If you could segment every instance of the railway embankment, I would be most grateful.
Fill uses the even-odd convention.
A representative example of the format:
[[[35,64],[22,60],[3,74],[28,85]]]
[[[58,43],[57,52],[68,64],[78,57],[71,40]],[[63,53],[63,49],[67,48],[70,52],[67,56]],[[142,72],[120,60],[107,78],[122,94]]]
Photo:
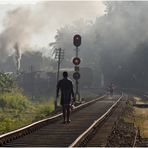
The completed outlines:
[[[115,147],[122,146],[130,147],[141,146],[148,146],[148,104],[147,106],[148,102],[145,100],[144,100],[141,98],[133,96],[129,96],[129,98],[126,104],[126,107],[119,119],[114,126],[111,134],[108,138],[108,141],[107,146],[117,146]]]

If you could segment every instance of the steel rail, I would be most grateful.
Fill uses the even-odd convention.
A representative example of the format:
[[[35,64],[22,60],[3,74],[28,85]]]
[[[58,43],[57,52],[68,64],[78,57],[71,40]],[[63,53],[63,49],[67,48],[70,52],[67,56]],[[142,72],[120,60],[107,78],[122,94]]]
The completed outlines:
[[[138,133],[138,129],[136,129],[136,133],[134,138],[133,147],[135,147],[137,141]]]
[[[82,142],[90,135],[92,134],[90,133],[94,133],[93,132],[102,122],[102,120],[103,122],[105,118],[106,119],[113,109],[114,107],[115,109],[115,107],[122,98],[123,96],[123,92],[122,94],[119,98],[107,111],[107,112],[100,117],[95,121],[94,122],[90,127],[77,138],[69,147],[79,147]]]
[[[57,121],[62,118],[62,113],[60,113],[56,115],[52,117],[51,117],[38,121],[26,126],[21,128],[7,133],[2,135],[0,135],[0,146],[1,146],[7,143],[19,138],[29,134],[49,124]],[[104,95],[100,97],[93,100],[87,102],[76,107],[74,108],[76,109],[72,110],[72,113],[80,110],[96,102],[97,101],[98,101],[106,96],[107,95]]]

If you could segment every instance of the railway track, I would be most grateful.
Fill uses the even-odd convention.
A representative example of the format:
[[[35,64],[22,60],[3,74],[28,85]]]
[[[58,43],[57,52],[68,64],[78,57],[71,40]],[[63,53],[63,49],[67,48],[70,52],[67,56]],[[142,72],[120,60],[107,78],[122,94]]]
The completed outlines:
[[[32,124],[28,126],[18,130],[0,136],[0,145],[3,146],[26,147],[25,146],[33,147],[36,146],[42,147],[45,146],[50,146],[50,147],[54,146],[58,147],[65,146],[78,146],[89,134],[92,129],[98,125],[106,118],[107,118],[120,101],[122,97],[117,95],[111,98],[106,96],[104,96],[96,99],[79,106],[75,109],[71,116],[72,122],[69,124],[62,124],[62,119],[61,121],[62,114],[57,115],[51,118],[46,119]]]
[[[121,95],[118,100],[107,110],[104,114],[95,121],[94,122],[91,126],[76,139],[70,146],[73,147],[78,147],[78,146],[82,147],[87,146],[91,147],[93,146],[97,147],[95,146],[101,146],[99,145],[98,145],[98,141],[99,139],[96,140],[95,136],[98,129],[99,128],[101,127],[112,114],[111,114],[115,109],[120,101],[121,101],[122,97]],[[93,141],[93,145],[92,142],[89,141]],[[105,146],[104,144],[103,146]]]

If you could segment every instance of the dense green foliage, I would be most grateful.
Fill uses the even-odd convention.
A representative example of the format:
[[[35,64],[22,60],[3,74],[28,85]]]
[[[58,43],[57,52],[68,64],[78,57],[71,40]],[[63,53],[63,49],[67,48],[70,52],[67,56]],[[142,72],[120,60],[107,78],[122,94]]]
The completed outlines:
[[[53,111],[53,98],[52,100],[51,98],[49,102],[47,98],[46,101],[42,102],[36,101],[36,103],[32,101],[25,96],[23,94],[21,90],[19,89],[18,88],[15,82],[15,78],[10,74],[0,73],[0,134],[2,134],[13,130],[29,124],[33,122],[44,118],[48,116],[51,111]]]
[[[13,76],[9,74],[1,73],[0,74],[0,88],[3,93],[4,89],[5,91],[9,91],[14,87],[15,83],[13,82],[15,82]]]
[[[51,111],[53,111],[53,100],[51,99],[48,101],[41,103],[34,103],[29,100],[26,96],[22,95],[22,93],[17,91],[18,92],[4,92],[0,94],[0,134],[2,134],[13,130],[24,126],[29,124],[33,122],[44,118],[48,116]]]

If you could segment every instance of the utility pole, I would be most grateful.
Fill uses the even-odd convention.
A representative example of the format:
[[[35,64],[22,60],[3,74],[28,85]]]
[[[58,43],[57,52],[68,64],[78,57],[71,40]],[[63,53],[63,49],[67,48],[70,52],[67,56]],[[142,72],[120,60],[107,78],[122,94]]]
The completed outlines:
[[[32,85],[31,91],[32,101],[34,98],[34,78],[33,67],[34,66],[30,65],[30,70],[31,82],[31,87]]]
[[[56,49],[55,50],[55,58],[57,61],[57,75],[56,84],[57,84],[59,80],[60,68],[61,63],[64,58],[64,50],[63,50],[60,48]],[[55,99],[55,103],[54,101],[55,107],[55,111],[57,107],[57,99],[58,99],[56,95]]]

